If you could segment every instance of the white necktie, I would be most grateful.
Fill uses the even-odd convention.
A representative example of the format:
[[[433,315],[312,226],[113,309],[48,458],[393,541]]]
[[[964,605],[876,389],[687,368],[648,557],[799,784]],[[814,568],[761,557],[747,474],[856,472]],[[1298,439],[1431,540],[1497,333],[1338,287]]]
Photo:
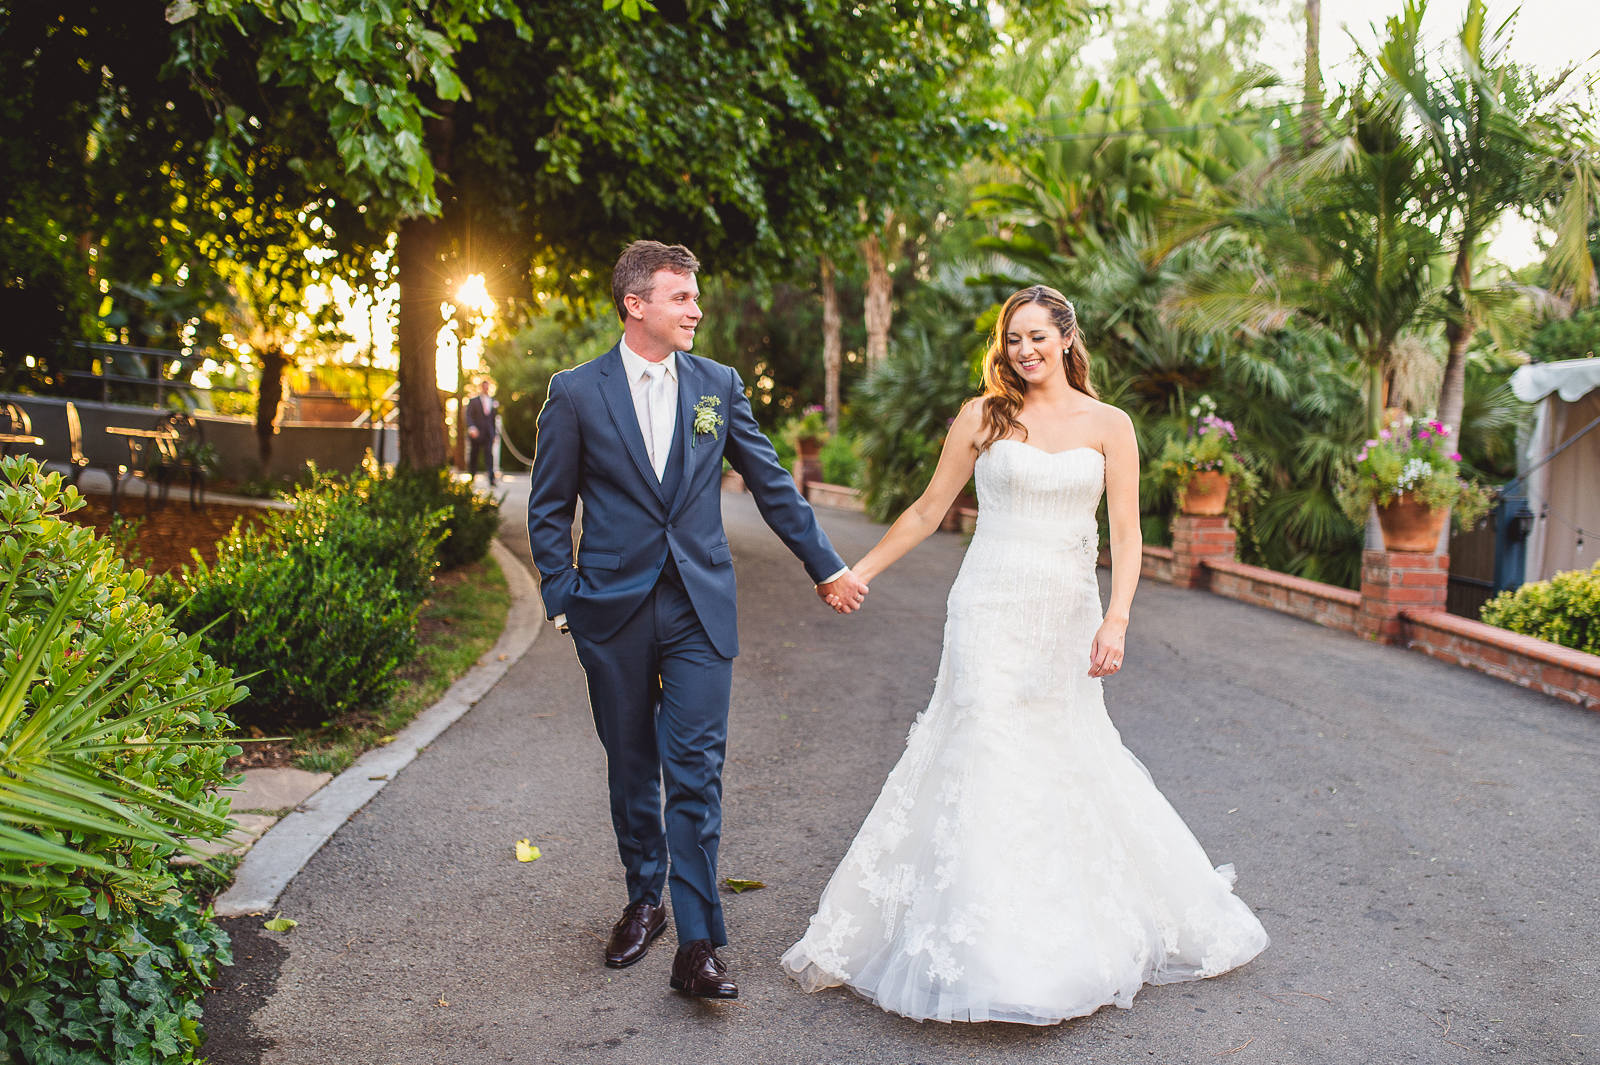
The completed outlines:
[[[664,365],[656,363],[646,366],[645,398],[648,428],[645,434],[650,459],[658,481],[663,480],[670,449],[674,420],[671,400],[669,395],[670,383]]]

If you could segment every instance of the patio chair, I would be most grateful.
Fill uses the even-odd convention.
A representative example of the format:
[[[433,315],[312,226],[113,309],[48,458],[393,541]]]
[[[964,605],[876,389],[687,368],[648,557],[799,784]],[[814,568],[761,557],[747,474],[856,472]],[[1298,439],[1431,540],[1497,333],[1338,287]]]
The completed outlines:
[[[158,505],[165,506],[171,481],[179,475],[188,476],[191,509],[204,509],[205,503],[204,495],[207,472],[204,455],[205,445],[203,430],[199,422],[189,413],[174,412],[164,415],[158,420],[156,428],[172,435],[158,442],[159,452],[153,467],[159,489]]]
[[[0,434],[17,437],[28,437],[32,436],[31,421],[27,413],[20,405],[10,402],[0,403]],[[22,441],[0,441],[0,455],[9,455],[11,447]]]
[[[10,402],[0,403],[0,432],[18,435],[31,435],[31,421],[27,413],[20,405]]]
[[[70,400],[64,405],[68,432],[69,454],[67,475],[71,484],[77,486],[83,472],[92,464],[85,454],[83,446],[83,434],[80,417],[76,407]],[[116,514],[123,480],[132,475],[130,468],[118,461],[101,464],[111,481],[111,513]]]

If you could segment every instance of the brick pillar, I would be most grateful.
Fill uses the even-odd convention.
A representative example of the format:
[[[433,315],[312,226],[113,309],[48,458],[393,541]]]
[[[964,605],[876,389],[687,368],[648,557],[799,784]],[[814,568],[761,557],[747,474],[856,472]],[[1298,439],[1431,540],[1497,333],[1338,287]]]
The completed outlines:
[[[1192,588],[1205,586],[1208,578],[1202,563],[1210,560],[1221,559],[1231,561],[1235,559],[1236,535],[1225,515],[1211,516],[1180,514],[1174,516],[1171,528],[1173,557],[1172,582],[1181,587]]]
[[[1388,645],[1402,642],[1402,623],[1399,615],[1402,610],[1444,610],[1448,587],[1449,556],[1445,553],[1413,552],[1396,552],[1369,549],[1364,551],[1357,628],[1358,634]]]

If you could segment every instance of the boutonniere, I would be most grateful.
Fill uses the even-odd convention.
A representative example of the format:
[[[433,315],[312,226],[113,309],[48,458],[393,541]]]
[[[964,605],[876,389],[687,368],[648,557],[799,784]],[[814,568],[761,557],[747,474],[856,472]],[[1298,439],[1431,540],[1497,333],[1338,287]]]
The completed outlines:
[[[699,435],[708,434],[714,437],[725,423],[725,418],[719,414],[717,409],[721,403],[720,397],[707,395],[701,397],[693,407],[693,430],[695,435],[693,444],[697,446]]]

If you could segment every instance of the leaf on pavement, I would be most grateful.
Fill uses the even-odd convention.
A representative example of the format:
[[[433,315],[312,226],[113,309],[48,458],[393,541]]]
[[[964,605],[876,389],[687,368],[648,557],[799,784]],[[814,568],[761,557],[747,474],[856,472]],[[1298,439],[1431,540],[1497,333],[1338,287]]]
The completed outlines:
[[[281,917],[281,911],[278,911],[278,916],[264,922],[264,928],[271,931],[280,932],[288,931],[298,925],[297,920]]]
[[[515,851],[517,860],[524,863],[531,862],[539,858],[541,853],[538,847],[530,845],[529,839],[522,839],[515,844]]]
[[[757,880],[730,878],[724,878],[723,885],[736,894],[751,890],[760,889],[766,887],[765,883]]]

